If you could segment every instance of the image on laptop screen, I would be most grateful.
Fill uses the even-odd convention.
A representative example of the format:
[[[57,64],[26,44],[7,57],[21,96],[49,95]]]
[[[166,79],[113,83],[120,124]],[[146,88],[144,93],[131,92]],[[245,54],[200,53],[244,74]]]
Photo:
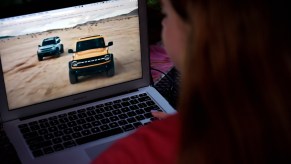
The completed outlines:
[[[138,11],[138,2],[133,0],[123,0],[115,1],[108,1],[92,3],[80,6],[41,12],[37,13],[0,19],[0,54],[9,111],[24,107],[68,96],[141,78],[142,71]]]

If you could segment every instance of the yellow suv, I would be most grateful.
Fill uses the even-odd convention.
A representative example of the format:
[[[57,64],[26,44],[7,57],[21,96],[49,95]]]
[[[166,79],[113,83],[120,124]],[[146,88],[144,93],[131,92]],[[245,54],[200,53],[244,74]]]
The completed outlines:
[[[78,76],[83,76],[105,72],[108,77],[114,76],[115,72],[114,65],[114,58],[112,53],[109,53],[109,46],[113,46],[113,42],[108,42],[108,45],[105,45],[104,37],[101,35],[95,35],[97,36],[92,36],[81,38],[79,38],[76,42],[76,51],[72,50],[74,49],[70,49],[69,48],[68,53],[73,53],[72,59],[69,63],[69,74],[70,84],[74,84],[78,82]]]

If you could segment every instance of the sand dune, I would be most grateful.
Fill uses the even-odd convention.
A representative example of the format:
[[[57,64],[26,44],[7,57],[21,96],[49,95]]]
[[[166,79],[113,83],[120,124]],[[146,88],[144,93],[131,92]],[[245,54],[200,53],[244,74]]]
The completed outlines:
[[[40,33],[14,37],[0,40],[0,51],[8,100],[10,109],[16,108],[69,95],[93,89],[110,85],[129,80],[135,79],[141,77],[141,64],[140,49],[139,45],[140,41],[138,35],[139,31],[138,24],[138,18],[135,16],[124,16],[113,19],[100,21],[93,23],[92,22],[72,28],[54,30]],[[104,35],[106,43],[113,40],[114,45],[109,48],[114,55],[116,74],[109,78],[101,73],[94,76],[80,77],[80,82],[73,85],[69,83],[68,67],[68,63],[71,59],[71,55],[67,53],[68,49],[75,49],[74,40],[78,38],[98,34]],[[59,36],[64,46],[64,52],[59,58],[51,57],[46,57],[43,61],[39,62],[36,54],[38,46],[43,39],[52,36]]]

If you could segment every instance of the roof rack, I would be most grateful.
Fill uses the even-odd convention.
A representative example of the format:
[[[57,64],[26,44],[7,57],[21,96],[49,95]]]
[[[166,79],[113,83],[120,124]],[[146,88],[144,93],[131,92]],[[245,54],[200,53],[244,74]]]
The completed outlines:
[[[91,36],[81,38],[78,39],[82,40],[80,39],[85,39],[89,38],[103,36],[101,35],[95,35]]]

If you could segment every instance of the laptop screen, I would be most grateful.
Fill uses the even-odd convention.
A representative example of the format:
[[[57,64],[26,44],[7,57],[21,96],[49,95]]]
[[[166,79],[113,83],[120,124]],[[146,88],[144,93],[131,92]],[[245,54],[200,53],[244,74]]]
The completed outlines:
[[[122,84],[144,78],[143,73],[141,38],[139,11],[137,0],[110,0],[108,1],[98,2],[33,13],[5,18],[0,18],[0,49],[1,65],[5,95],[7,102],[7,107],[10,111],[44,103],[51,105],[54,100],[64,100],[56,103],[66,103],[78,99],[77,97],[65,99],[73,95],[82,95],[81,99],[85,98],[85,94],[89,92],[93,98],[91,91],[99,90],[110,93],[106,89],[114,86],[119,89],[118,84]],[[99,95],[106,95],[105,92]]]

